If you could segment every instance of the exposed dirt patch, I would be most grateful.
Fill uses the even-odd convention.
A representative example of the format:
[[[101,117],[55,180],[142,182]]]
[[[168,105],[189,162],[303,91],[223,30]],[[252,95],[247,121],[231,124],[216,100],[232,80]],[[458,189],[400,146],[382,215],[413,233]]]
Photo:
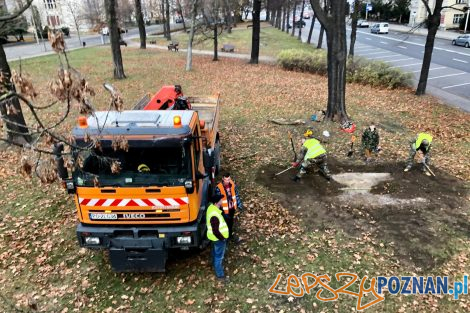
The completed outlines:
[[[273,176],[283,168],[266,166],[258,170],[257,182],[268,188],[281,203],[302,219],[305,225],[310,229],[337,228],[352,236],[359,236],[363,233],[372,233],[378,239],[394,247],[395,254],[401,262],[411,262],[415,265],[424,269],[431,269],[445,261],[452,253],[452,240],[457,232],[470,237],[470,227],[468,197],[468,187],[464,182],[432,167],[437,177],[426,177],[417,165],[408,173],[403,173],[404,163],[359,165],[349,160],[342,162],[329,158],[329,165],[333,174],[353,172],[358,173],[390,173],[391,179],[377,184],[368,192],[351,193],[347,186],[334,181],[329,182],[318,173],[308,173],[300,183],[294,183],[290,178],[295,174],[294,170],[279,176]]]

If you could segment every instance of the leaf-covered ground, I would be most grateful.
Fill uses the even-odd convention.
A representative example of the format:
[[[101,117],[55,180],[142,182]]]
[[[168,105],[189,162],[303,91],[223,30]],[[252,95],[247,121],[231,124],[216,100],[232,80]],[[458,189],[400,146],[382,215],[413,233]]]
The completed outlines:
[[[181,84],[186,95],[204,95],[221,92],[223,100],[220,128],[223,154],[222,166],[237,178],[247,210],[240,218],[240,234],[245,240],[243,244],[229,247],[225,263],[231,283],[224,287],[215,282],[208,250],[193,254],[175,254],[169,261],[167,274],[117,274],[112,272],[105,253],[78,248],[75,236],[75,208],[71,198],[57,185],[43,186],[36,180],[30,181],[18,175],[18,150],[1,146],[0,193],[0,311],[83,312],[298,312],[325,311],[343,312],[355,310],[355,298],[342,295],[337,302],[321,303],[312,294],[299,298],[274,295],[268,292],[278,273],[285,275],[308,272],[333,275],[340,271],[351,271],[361,276],[420,275],[452,275],[451,282],[470,270],[468,263],[470,243],[467,230],[432,221],[438,214],[424,215],[425,224],[415,226],[412,219],[403,227],[440,227],[431,232],[453,238],[433,249],[433,237],[417,252],[440,261],[426,267],[397,255],[396,243],[374,231],[363,228],[354,233],[347,232],[333,218],[319,226],[313,222],[317,198],[308,205],[309,192],[303,192],[301,188],[321,188],[324,181],[314,176],[319,185],[301,184],[295,185],[285,178],[285,192],[292,192],[291,203],[278,195],[278,189],[271,189],[259,180],[264,171],[276,171],[289,166],[292,154],[287,132],[292,131],[296,139],[302,135],[304,126],[280,126],[267,121],[274,118],[303,119],[318,132],[329,130],[332,137],[325,147],[333,161],[332,170],[337,172],[347,164],[353,167],[364,166],[359,156],[346,161],[350,136],[340,131],[338,125],[333,123],[311,124],[310,117],[315,111],[325,108],[327,96],[327,81],[325,77],[284,71],[269,65],[250,65],[245,62],[231,59],[212,62],[210,57],[194,57],[194,71],[184,72],[185,55],[163,51],[125,49],[123,60],[128,79],[113,82],[122,93],[129,109],[144,93],[151,93],[168,84]],[[416,98],[408,89],[392,91],[356,85],[347,85],[347,106],[350,117],[362,130],[369,121],[376,121],[380,128],[383,152],[377,160],[377,164],[402,164],[408,153],[408,140],[421,130],[434,133],[433,167],[438,175],[446,173],[463,188],[453,207],[461,225],[469,224],[468,191],[470,176],[470,115],[448,107],[431,97]],[[104,81],[112,81],[112,61],[108,49],[97,48],[77,51],[70,54],[71,63],[86,76],[98,92],[93,103],[100,109],[108,108],[108,96],[100,86]],[[468,311],[469,302],[466,296],[455,302],[448,296],[393,296],[386,293],[386,300],[366,311],[421,312]],[[56,58],[51,56],[23,61],[23,69],[29,73],[41,93],[39,101],[44,105],[50,97],[44,87],[55,72]],[[370,207],[362,206],[346,208],[331,202],[329,212],[337,212],[340,218],[356,219],[366,224],[380,223]],[[61,111],[50,111],[43,116],[50,121],[59,118]],[[422,196],[432,201],[434,194],[423,192]],[[70,128],[79,112],[73,111]],[[320,199],[325,204],[330,203],[327,195]],[[301,197],[303,201],[300,208],[296,205]],[[411,237],[405,239],[412,244],[416,244]]]

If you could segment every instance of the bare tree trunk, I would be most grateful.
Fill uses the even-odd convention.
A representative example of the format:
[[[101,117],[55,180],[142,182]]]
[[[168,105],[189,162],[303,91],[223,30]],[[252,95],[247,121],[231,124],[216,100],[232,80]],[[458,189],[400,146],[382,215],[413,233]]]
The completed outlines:
[[[166,10],[165,14],[166,16],[167,32],[167,39],[170,40],[171,40],[171,36],[170,19],[170,9],[169,0],[166,0]]]
[[[321,25],[319,36],[317,47],[317,49],[321,49],[322,47],[323,37],[325,29],[323,25]]]
[[[214,54],[213,61],[218,61],[218,31],[217,22],[214,26]]]
[[[194,0],[192,1],[191,20],[191,25],[190,34],[188,42],[187,55],[186,66],[185,70],[187,71],[191,71],[192,69],[192,48],[194,36],[195,25],[197,13],[197,8],[198,0]]]
[[[163,25],[163,34],[165,38],[169,38],[167,36],[168,31],[167,26],[165,15],[165,0],[162,0],[160,7]]]
[[[110,38],[112,54],[114,66],[114,79],[122,79],[126,78],[124,71],[121,52],[120,45],[120,34],[118,28],[117,16],[116,12],[117,2],[116,0],[105,0],[106,10],[107,15],[110,34]]]
[[[0,101],[0,114],[4,124],[6,140],[19,144],[24,144],[32,141],[24,118],[19,100],[16,96],[7,100]],[[11,79],[11,72],[10,67],[7,61],[3,46],[4,45],[0,44],[0,70],[8,81]],[[16,92],[14,84],[6,84],[4,92],[0,92],[0,97],[9,92]],[[7,105],[12,106],[12,110],[7,110]]]
[[[276,28],[280,29],[281,28],[282,18],[282,10],[280,6],[277,11],[276,22]]]
[[[349,120],[346,111],[345,95],[346,83],[346,69],[347,47],[346,37],[345,6],[343,0],[330,0],[325,9],[321,7],[320,0],[309,0],[319,21],[325,30],[327,37],[327,44],[328,48],[327,53],[328,75],[328,99],[326,117],[331,120],[336,119],[342,122]]]
[[[303,21],[303,17],[305,5],[305,0],[303,0],[302,5],[301,13],[300,18],[300,26],[299,30],[298,39],[301,40],[302,27]]]
[[[418,84],[415,95],[421,95],[425,94],[430,66],[431,62],[434,44],[435,38],[440,22],[440,9],[439,13],[428,16],[428,33],[426,39],[422,66],[419,80]],[[439,0],[436,3],[436,9],[438,4]],[[442,0],[440,1],[442,4]]]
[[[350,42],[349,57],[353,57],[354,55],[354,50],[356,38],[357,31],[358,11],[360,7],[360,0],[355,0],[354,3],[354,11],[352,15],[351,31],[350,38]]]
[[[260,16],[261,4],[261,0],[253,0],[253,10],[252,12],[253,16],[252,39],[252,43],[251,56],[250,63],[253,64],[258,64],[259,58],[260,35]]]
[[[184,16],[183,11],[180,0],[177,0],[178,13],[179,13],[181,17],[184,30],[185,34],[187,31],[187,30]]]
[[[327,55],[328,63],[328,101],[326,117],[330,119],[336,118],[340,121],[348,120],[345,108],[346,59],[347,44],[346,41],[346,32],[343,33],[340,31],[333,29],[332,32],[327,32],[327,41],[328,51]]]
[[[309,44],[311,44],[311,41],[313,32],[316,19],[316,15],[314,14],[313,13],[312,19],[311,26],[310,28],[308,37],[307,42]]]
[[[145,25],[142,12],[141,0],[135,0],[135,4],[136,16],[139,30],[140,42],[140,48],[142,49],[146,49],[146,34]]]
[[[282,11],[282,16],[283,14],[282,20],[282,24],[281,28],[282,32],[284,32],[286,28],[286,9],[283,4]]]
[[[288,5],[286,8],[286,33],[289,33],[289,22],[290,8]]]
[[[295,32],[295,12],[296,8],[295,1],[292,9],[292,29],[291,36],[294,36]]]
[[[225,0],[226,7],[227,11],[227,16],[226,20],[227,26],[227,31],[228,33],[232,33],[232,27],[233,23],[232,10],[230,5],[229,0]]]

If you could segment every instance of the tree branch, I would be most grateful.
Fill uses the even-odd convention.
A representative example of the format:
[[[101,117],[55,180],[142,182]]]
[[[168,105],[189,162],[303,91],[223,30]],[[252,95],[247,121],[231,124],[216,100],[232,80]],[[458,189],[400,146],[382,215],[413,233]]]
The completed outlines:
[[[325,29],[328,22],[328,18],[323,9],[320,3],[320,0],[310,0],[310,3],[313,9],[316,16],[319,21],[323,26]]]
[[[34,0],[28,0],[28,2],[16,12],[13,14],[8,15],[0,17],[0,22],[13,20],[22,14],[29,8],[33,1]]]
[[[427,1],[425,0],[421,0],[425,7],[428,13],[428,15],[432,15],[434,13],[432,12],[431,11],[431,10]]]

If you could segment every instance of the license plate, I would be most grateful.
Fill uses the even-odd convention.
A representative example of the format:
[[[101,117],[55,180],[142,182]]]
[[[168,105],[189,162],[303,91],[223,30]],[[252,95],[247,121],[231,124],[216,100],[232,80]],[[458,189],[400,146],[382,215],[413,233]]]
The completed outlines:
[[[91,220],[117,220],[118,218],[117,214],[113,213],[89,213],[89,216]]]

